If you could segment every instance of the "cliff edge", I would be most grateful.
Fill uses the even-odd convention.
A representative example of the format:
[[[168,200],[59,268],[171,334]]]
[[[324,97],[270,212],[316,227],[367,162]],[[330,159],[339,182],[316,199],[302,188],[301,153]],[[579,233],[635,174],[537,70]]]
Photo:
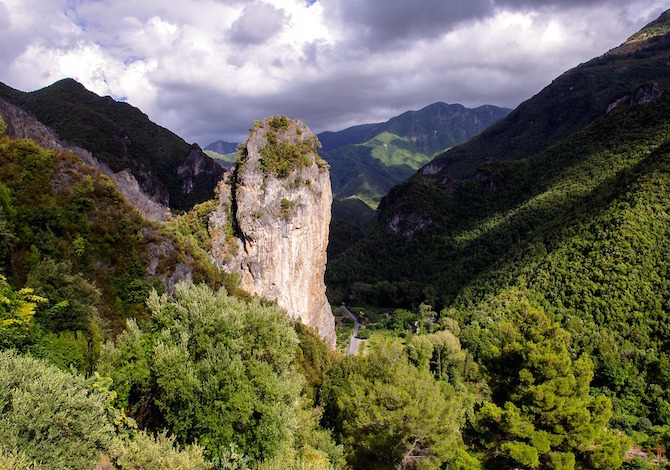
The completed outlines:
[[[208,221],[212,238],[212,254],[222,269],[240,276],[240,287],[252,294],[275,301],[288,312],[290,317],[316,329],[330,346],[335,346],[334,318],[326,296],[324,278],[332,199],[328,164],[317,155],[318,140],[304,123],[281,116],[274,116],[256,123],[245,146],[239,149],[237,166],[227,181],[220,181],[218,188],[219,205]]]

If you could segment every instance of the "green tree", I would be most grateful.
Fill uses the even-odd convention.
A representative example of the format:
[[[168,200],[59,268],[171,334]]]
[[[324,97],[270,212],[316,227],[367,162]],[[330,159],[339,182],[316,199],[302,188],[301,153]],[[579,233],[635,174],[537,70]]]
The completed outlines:
[[[97,323],[97,304],[101,297],[101,292],[80,273],[74,273],[72,263],[66,260],[56,262],[51,257],[44,257],[29,273],[26,285],[37,293],[49,299],[49,306],[41,309],[35,317],[41,329],[41,336],[38,340],[38,344],[30,350],[35,354],[46,359],[62,368],[66,368],[72,363],[79,371],[90,373],[97,358],[101,344]]]
[[[389,343],[375,343],[369,356],[349,358],[333,376],[327,400],[335,401],[342,434],[349,461],[354,468],[439,468],[444,463],[455,458],[458,453],[460,438],[459,430],[464,424],[466,411],[465,392],[458,392],[446,382],[436,380],[427,368],[418,368],[411,364],[403,347],[400,343],[394,341]]]
[[[114,451],[115,431],[107,417],[106,406],[102,395],[92,393],[84,378],[63,372],[38,360],[9,351],[0,352],[0,448],[6,452],[18,451],[20,455],[46,468],[75,469],[91,469],[102,455],[111,455]]]
[[[14,291],[9,284],[4,276],[0,275],[0,348],[4,349],[9,348],[13,348],[22,349],[27,343],[34,323],[33,319],[38,305],[40,303],[46,302],[46,299],[34,294],[32,289],[28,288],[24,288],[18,291]]]
[[[88,337],[92,336],[94,328],[92,324],[97,311],[95,304],[100,300],[100,291],[79,273],[74,273],[72,263],[66,260],[58,262],[46,256],[29,274],[26,285],[31,288],[38,294],[48,298],[52,306],[60,305],[57,309],[49,309],[40,316],[40,323],[44,326],[45,330],[50,332],[73,331],[81,331]]]
[[[542,309],[523,299],[514,299],[512,294],[512,301],[507,305],[510,315],[498,323],[492,331],[482,332],[486,346],[482,352],[482,361],[485,366],[494,401],[486,403],[477,411],[476,428],[478,441],[489,453],[490,461],[505,462],[511,467],[544,468],[618,468],[622,463],[627,443],[626,439],[606,429],[611,413],[611,401],[604,396],[593,397],[589,395],[589,385],[593,376],[593,363],[585,354],[574,362],[569,355],[570,335],[556,323],[550,320]]]
[[[181,448],[173,436],[169,436],[164,432],[154,436],[141,430],[131,438],[125,437],[115,464],[122,470],[149,469],[162,470],[207,470],[213,466],[205,460],[203,449],[196,445],[191,445]]]
[[[0,271],[7,273],[10,264],[9,261],[16,238],[10,228],[5,215],[5,210],[2,205],[2,183],[0,183]]]
[[[462,381],[463,371],[466,357],[466,353],[461,348],[460,342],[454,334],[447,330],[443,330],[432,334],[412,336],[408,341],[407,347],[410,359],[419,367],[428,367],[434,374],[437,378],[450,380],[454,383]]]
[[[200,443],[212,457],[217,457],[234,443],[244,454],[255,460],[271,458],[287,443],[292,444],[297,422],[295,409],[303,382],[293,365],[298,339],[284,312],[275,306],[263,306],[257,300],[249,303],[229,296],[222,290],[215,293],[205,285],[178,284],[174,296],[151,294],[148,303],[152,316],[146,328],[139,328],[135,322],[129,321],[127,330],[118,337],[117,344],[108,343],[103,347],[99,369],[102,375],[111,376],[119,396],[119,407],[127,409],[140,423],[154,430],[171,429],[180,444]]]

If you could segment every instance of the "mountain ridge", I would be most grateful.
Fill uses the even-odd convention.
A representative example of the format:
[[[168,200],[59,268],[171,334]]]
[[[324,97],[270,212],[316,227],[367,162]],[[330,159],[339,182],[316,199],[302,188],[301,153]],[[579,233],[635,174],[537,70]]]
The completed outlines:
[[[129,170],[145,192],[157,202],[179,210],[187,209],[214,196],[214,187],[222,175],[220,168],[195,144],[188,144],[181,138],[167,129],[152,122],[144,112],[126,102],[119,102],[108,96],[102,97],[88,90],[81,84],[69,77],[44,88],[30,92],[21,92],[4,84],[0,85],[0,96],[34,115],[40,122],[54,130],[61,140],[91,152],[94,157],[111,168],[115,172]]]
[[[334,196],[337,201],[356,196],[375,210],[381,198],[394,185],[404,180],[440,151],[466,141],[509,113],[509,109],[486,105],[472,109],[456,104],[437,102],[416,111],[407,111],[382,123],[355,126],[338,132],[317,134],[320,139],[325,138],[320,154],[331,166]]]

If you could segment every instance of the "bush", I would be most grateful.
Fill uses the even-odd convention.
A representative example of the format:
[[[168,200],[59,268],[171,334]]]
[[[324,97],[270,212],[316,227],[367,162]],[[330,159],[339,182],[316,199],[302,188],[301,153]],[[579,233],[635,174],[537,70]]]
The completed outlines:
[[[202,448],[196,445],[187,446],[181,450],[173,436],[169,436],[164,432],[153,436],[143,431],[137,433],[133,439],[125,439],[118,458],[117,463],[122,470],[128,469],[193,470],[210,469],[211,465],[205,461]]]
[[[21,453],[10,457],[5,453],[3,458],[11,458],[18,461],[24,456],[31,461],[46,465],[50,468],[69,469],[91,469],[100,456],[112,452],[115,434],[114,429],[108,419],[104,399],[101,395],[91,393],[83,378],[63,372],[38,360],[9,351],[0,352],[0,431],[3,449]]]

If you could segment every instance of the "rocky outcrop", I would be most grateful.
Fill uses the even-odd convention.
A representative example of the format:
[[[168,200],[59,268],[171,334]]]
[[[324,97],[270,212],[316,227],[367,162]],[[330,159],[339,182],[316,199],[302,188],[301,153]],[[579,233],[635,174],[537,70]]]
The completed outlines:
[[[421,214],[415,213],[396,213],[398,214],[393,214],[386,220],[384,225],[386,233],[390,235],[402,237],[411,240],[413,239],[415,234],[427,227],[433,224],[431,219]]]
[[[0,116],[6,124],[6,132],[7,136],[13,139],[21,139],[25,138],[33,140],[41,146],[48,149],[59,151],[65,150],[65,146],[60,141],[54,132],[40,122],[29,113],[17,106],[1,98],[0,99]]]
[[[334,318],[325,294],[324,278],[332,199],[328,166],[316,153],[317,139],[303,123],[276,116],[255,124],[234,174],[218,185],[219,207],[210,217],[210,232],[212,236],[212,254],[222,268],[239,276],[242,288],[252,294],[275,301],[288,312],[289,316],[317,330],[329,345],[335,345]]]
[[[213,159],[207,156],[197,144],[193,144],[186,158],[174,168],[174,173],[180,183],[182,197],[192,193],[199,185],[204,183],[209,187],[214,187],[221,177],[222,173],[221,168],[215,163]]]
[[[636,90],[631,98],[631,105],[641,105],[649,103],[654,101],[659,98],[663,95],[663,90],[661,85],[657,82],[653,82],[643,85]]]
[[[619,106],[626,104],[634,106],[637,105],[642,105],[653,102],[662,96],[664,92],[663,88],[660,83],[655,81],[643,85],[639,87],[630,95],[626,95],[609,104],[606,110],[606,114],[608,114]]]

